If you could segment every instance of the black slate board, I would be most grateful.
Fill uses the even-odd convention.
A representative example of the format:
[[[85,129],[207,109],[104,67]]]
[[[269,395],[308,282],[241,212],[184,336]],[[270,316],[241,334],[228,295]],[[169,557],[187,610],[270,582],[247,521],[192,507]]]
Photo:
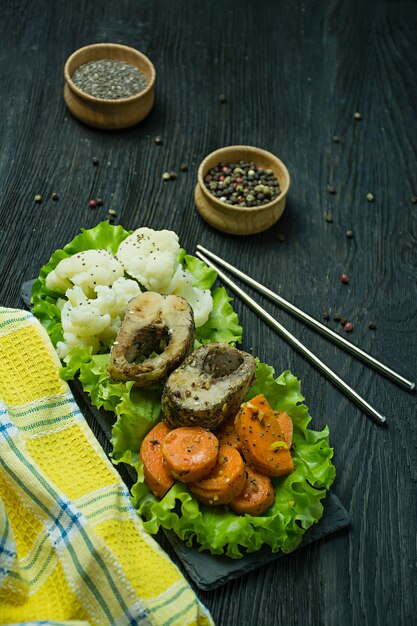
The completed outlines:
[[[282,552],[272,553],[269,547],[265,546],[255,553],[248,554],[239,559],[232,559],[228,557],[219,555],[214,556],[206,551],[200,553],[196,547],[188,547],[174,532],[165,530],[165,534],[190,577],[201,590],[213,590],[273,561],[288,556]],[[330,492],[324,500],[324,513],[319,522],[306,531],[304,538],[297,550],[313,542],[346,528],[350,525],[348,514],[338,498]],[[79,383],[74,382],[72,388],[83,413],[89,412],[97,422],[109,442],[111,437],[111,428],[114,418],[111,413],[98,409],[90,404]],[[33,281],[26,281],[21,288],[21,297],[26,306],[30,309],[30,300]],[[135,482],[135,477],[131,471],[127,468],[130,478]]]

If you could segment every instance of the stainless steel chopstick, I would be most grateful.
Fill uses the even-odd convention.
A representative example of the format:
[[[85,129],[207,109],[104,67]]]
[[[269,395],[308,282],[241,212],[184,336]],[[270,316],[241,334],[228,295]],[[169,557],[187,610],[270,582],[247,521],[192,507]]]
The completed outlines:
[[[226,269],[256,290],[264,295],[276,303],[283,309],[289,312],[319,332],[324,336],[372,367],[379,372],[409,391],[415,390],[415,383],[408,380],[379,361],[369,354],[345,339],[314,318],[269,289],[219,257],[202,246],[198,244],[197,249]]]
[[[386,418],[377,411],[355,391],[350,387],[336,374],[303,344],[294,336],[288,331],[271,315],[235,283],[207,257],[198,250],[195,254],[209,266],[213,268],[224,283],[240,296],[242,300],[276,331],[283,337],[306,358],[336,386],[342,390],[348,398],[354,402],[378,424],[382,424],[386,422]]]

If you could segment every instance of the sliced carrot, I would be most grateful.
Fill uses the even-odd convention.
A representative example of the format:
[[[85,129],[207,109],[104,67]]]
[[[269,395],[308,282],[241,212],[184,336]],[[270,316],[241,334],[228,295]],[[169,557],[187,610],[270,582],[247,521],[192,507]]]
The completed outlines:
[[[215,434],[219,441],[219,446],[226,445],[235,448],[239,451],[241,450],[241,443],[240,441],[234,425],[234,417],[227,421],[220,429],[216,430]]]
[[[247,465],[246,470],[247,477],[245,485],[241,493],[229,503],[230,510],[238,514],[247,514],[255,516],[259,515],[266,511],[274,502],[274,489],[270,478]]]
[[[216,464],[219,446],[217,438],[212,432],[201,427],[195,426],[181,427],[171,430],[164,440],[162,446],[162,452],[167,470],[175,479],[186,483],[200,480],[207,476]]]
[[[273,410],[266,398],[263,394],[259,394],[250,400],[245,403],[244,404],[255,413],[261,422],[264,416],[268,416],[272,414]]]
[[[291,417],[284,411],[274,411],[277,420],[283,436],[286,443],[287,443],[290,448],[292,444],[293,434],[293,423]]]
[[[289,448],[274,412],[262,394],[241,405],[235,420],[235,428],[242,443],[242,451],[246,461],[260,472],[270,476],[281,476],[291,473],[294,469],[294,465]]]
[[[189,484],[189,488],[199,501],[209,505],[216,505],[227,504],[237,496],[244,487],[246,480],[245,468],[243,460],[239,452],[234,448],[226,445],[219,448],[218,461],[208,477],[200,481]]]
[[[145,482],[157,498],[162,498],[175,482],[173,477],[167,472],[161,450],[161,444],[170,431],[165,422],[161,421],[147,434],[143,440],[140,451],[140,455],[143,463]]]

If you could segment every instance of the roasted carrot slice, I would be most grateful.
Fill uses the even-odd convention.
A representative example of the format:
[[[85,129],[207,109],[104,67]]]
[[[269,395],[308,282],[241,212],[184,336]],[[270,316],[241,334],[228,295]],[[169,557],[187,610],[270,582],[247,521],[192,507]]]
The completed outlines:
[[[234,425],[234,417],[227,421],[220,429],[216,430],[215,434],[219,441],[219,446],[226,445],[235,448],[239,451],[241,450],[241,443],[240,441]]]
[[[283,436],[286,443],[287,443],[290,448],[292,444],[293,434],[293,423],[291,417],[284,411],[274,411],[277,420]]]
[[[140,451],[140,455],[143,463],[145,482],[157,498],[162,498],[175,482],[173,477],[167,472],[164,462],[161,450],[161,445],[167,435],[171,431],[165,422],[161,421],[147,434],[143,440]]]
[[[241,405],[235,420],[235,428],[242,443],[242,451],[246,461],[260,472],[270,476],[280,476],[292,473],[294,465],[289,448],[274,412],[262,394]]]
[[[199,501],[209,505],[216,505],[227,504],[237,496],[244,487],[246,480],[245,468],[243,460],[239,452],[234,448],[226,445],[219,448],[218,461],[208,477],[200,481],[189,484],[189,489]]]
[[[246,470],[247,477],[245,485],[241,493],[228,504],[232,511],[240,515],[245,514],[256,516],[261,514],[269,508],[274,503],[274,491],[271,479],[267,476],[255,470],[247,465]]]
[[[273,410],[266,398],[263,394],[259,394],[250,400],[244,404],[254,412],[257,416],[260,421],[262,420],[264,416],[270,416],[273,412]]]
[[[219,446],[217,438],[212,432],[201,427],[195,426],[181,427],[171,430],[164,440],[162,446],[162,452],[167,470],[175,479],[186,483],[200,480],[207,476],[217,463],[217,458]]]

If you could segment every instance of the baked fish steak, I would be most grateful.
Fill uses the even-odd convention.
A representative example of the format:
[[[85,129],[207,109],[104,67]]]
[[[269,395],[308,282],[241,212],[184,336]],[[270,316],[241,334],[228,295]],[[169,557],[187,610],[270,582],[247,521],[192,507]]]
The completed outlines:
[[[225,343],[212,343],[201,346],[185,359],[181,365],[171,373],[165,384],[162,399],[162,408],[164,420],[172,428],[195,425],[200,426],[213,430],[220,427],[228,418],[236,414],[254,378],[256,363],[255,358],[251,355]]]
[[[156,292],[147,291],[140,294],[131,300],[117,337],[112,347],[108,371],[113,381],[123,381],[134,380],[137,387],[146,387],[166,378],[192,351],[194,344],[195,328],[193,310],[185,298],[174,295],[162,295]]]

